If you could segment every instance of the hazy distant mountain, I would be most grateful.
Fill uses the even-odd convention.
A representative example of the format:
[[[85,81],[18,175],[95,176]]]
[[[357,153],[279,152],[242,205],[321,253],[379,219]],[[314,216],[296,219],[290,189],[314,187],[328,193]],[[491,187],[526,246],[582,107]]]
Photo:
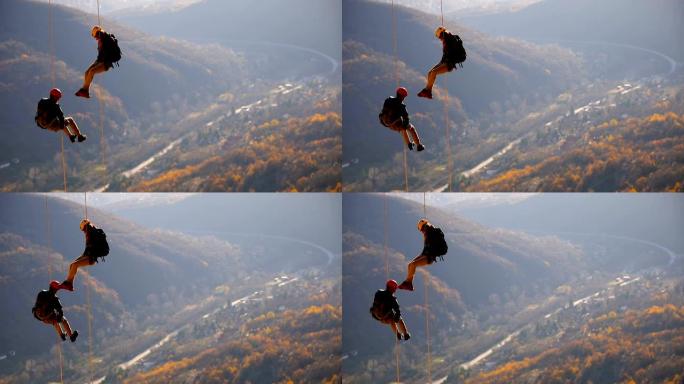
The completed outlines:
[[[300,46],[320,51],[339,60],[340,56],[342,2],[333,0],[292,0],[286,1],[268,0],[238,1],[204,0],[180,9],[153,13],[130,11],[115,12],[114,17],[153,35],[163,35],[192,40],[221,42],[230,46],[231,41],[238,42],[267,42]]]
[[[494,35],[503,35],[534,39],[589,41],[604,41],[634,45],[663,52],[680,60],[684,59],[684,25],[681,21],[684,14],[684,4],[677,0],[611,0],[598,2],[587,0],[544,0],[515,12],[505,12],[498,14],[463,18],[465,24]]]

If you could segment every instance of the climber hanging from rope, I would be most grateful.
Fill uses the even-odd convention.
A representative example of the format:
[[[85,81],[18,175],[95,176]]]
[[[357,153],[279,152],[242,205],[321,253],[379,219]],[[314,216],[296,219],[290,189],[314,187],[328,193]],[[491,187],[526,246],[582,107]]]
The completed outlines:
[[[417,228],[423,234],[424,242],[424,247],[420,255],[414,258],[408,265],[408,274],[406,280],[397,288],[413,291],[413,280],[417,267],[422,267],[434,263],[438,257],[442,258],[448,252],[448,247],[441,229],[432,225],[427,219],[423,218],[418,221]]]
[[[63,313],[62,306],[56,294],[60,287],[60,282],[52,280],[48,290],[43,290],[38,293],[35,304],[32,310],[34,317],[38,320],[47,324],[53,325],[61,339],[65,341],[67,336],[70,338],[71,342],[75,342],[78,336],[78,331],[72,330],[69,323]]]
[[[121,58],[121,51],[118,45],[118,42],[115,36],[103,30],[100,26],[96,25],[91,29],[91,36],[97,40],[98,48],[98,54],[96,59],[87,69],[84,76],[84,82],[82,88],[77,91],[75,95],[81,97],[90,98],[89,89],[95,75],[99,73],[106,72],[116,64],[118,67],[118,62]]]
[[[81,256],[79,257],[70,264],[67,278],[66,278],[59,288],[74,291],[73,282],[77,272],[80,267],[91,266],[98,262],[98,258],[103,258],[109,254],[109,245],[108,245],[105,232],[101,229],[96,227],[87,219],[83,219],[80,223],[80,230],[84,232],[85,238],[85,249]]]
[[[409,122],[409,115],[407,111],[406,106],[403,101],[408,95],[407,89],[399,86],[396,90],[396,95],[388,97],[384,102],[382,110],[379,116],[380,123],[384,126],[401,133],[403,139],[409,150],[413,150],[414,145],[418,151],[423,151],[425,148],[421,142],[415,127]]]
[[[73,117],[65,117],[59,103],[62,93],[58,88],[51,88],[48,98],[43,98],[38,102],[37,111],[35,117],[35,121],[38,126],[49,131],[57,132],[61,131],[70,139],[72,143],[76,141],[82,142],[86,140],[86,136],[82,134]]]
[[[427,83],[425,88],[419,92],[417,96],[432,99],[432,89],[438,75],[442,75],[455,69],[457,65],[461,65],[466,59],[466,53],[461,39],[458,35],[450,33],[445,27],[439,26],[435,31],[435,36],[442,41],[443,50],[443,54],[440,62],[433,67],[427,74]]]
[[[401,316],[400,308],[397,299],[394,295],[397,289],[397,282],[394,280],[388,280],[386,283],[386,289],[379,289],[375,294],[373,304],[370,310],[371,316],[375,319],[385,324],[389,324],[393,332],[395,333],[398,340],[409,340],[411,337]]]

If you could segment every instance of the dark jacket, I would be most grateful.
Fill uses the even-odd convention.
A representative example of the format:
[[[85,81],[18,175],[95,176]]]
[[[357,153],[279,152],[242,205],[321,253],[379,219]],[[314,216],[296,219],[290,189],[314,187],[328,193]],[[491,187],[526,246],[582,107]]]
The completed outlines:
[[[98,53],[96,61],[100,62],[105,64],[105,69],[107,70],[113,67],[113,64],[111,56],[113,48],[114,41],[112,35],[106,32],[100,31],[98,34],[98,40],[97,38],[98,46]]]
[[[48,290],[43,290],[37,295],[36,302],[32,310],[34,317],[40,321],[53,321],[51,320],[61,321],[63,316],[62,306],[59,299],[56,295],[56,291]]]
[[[99,31],[101,32],[98,32],[97,44],[98,53],[96,61],[106,63],[105,57],[105,53],[103,47],[104,32]]]
[[[445,252],[444,248],[445,244],[443,233],[438,227],[435,227],[430,224],[425,225],[426,230],[423,232],[424,238],[424,246],[422,254],[430,257],[430,262],[433,262],[439,256],[443,255]]]
[[[443,47],[443,54],[441,62],[453,65],[458,61],[457,58],[459,55],[460,47],[462,43],[460,43],[460,38],[456,35],[445,31],[443,34],[444,37],[442,41]]]
[[[91,224],[88,224],[85,229],[85,249],[83,253],[84,255],[88,256],[91,262],[97,262],[97,258],[105,256],[109,253],[109,247],[106,238],[106,234],[100,229]]]
[[[48,128],[56,118],[60,126],[64,126],[64,114],[59,104],[51,98],[42,98],[38,103],[36,115],[35,120],[38,125],[43,128]]]
[[[410,123],[409,119],[409,115],[407,111],[406,106],[399,98],[395,96],[391,96],[386,99],[383,105],[383,109],[379,116],[381,124],[385,126],[389,126],[397,120],[401,119],[401,126],[408,127]]]
[[[401,316],[400,308],[396,297],[390,291],[381,289],[376,292],[374,297],[373,306],[370,310],[372,316],[377,320],[384,320],[390,318],[398,321]]]

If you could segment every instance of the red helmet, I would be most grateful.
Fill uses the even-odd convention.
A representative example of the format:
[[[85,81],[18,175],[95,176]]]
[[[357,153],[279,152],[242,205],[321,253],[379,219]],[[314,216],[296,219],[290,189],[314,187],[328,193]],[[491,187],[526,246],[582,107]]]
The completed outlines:
[[[54,280],[50,282],[50,289],[53,290],[59,290],[61,283],[55,280]]]
[[[54,88],[50,90],[50,97],[54,99],[58,100],[62,97],[62,93],[60,89],[56,88]]]
[[[398,283],[395,280],[391,279],[386,282],[386,287],[390,292],[394,292],[396,291],[398,287]]]
[[[408,92],[406,88],[402,87],[398,87],[396,90],[396,95],[402,98],[404,98],[408,96]]]

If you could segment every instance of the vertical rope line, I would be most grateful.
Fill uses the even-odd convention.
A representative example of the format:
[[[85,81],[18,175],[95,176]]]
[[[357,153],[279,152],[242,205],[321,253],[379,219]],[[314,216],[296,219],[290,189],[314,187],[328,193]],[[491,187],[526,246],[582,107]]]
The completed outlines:
[[[102,101],[102,97],[103,87],[98,85],[95,93],[98,103],[99,124],[101,153],[102,159],[103,171],[106,175],[107,170],[106,153],[106,140],[104,132],[104,104]],[[100,11],[100,2],[101,1],[97,0],[97,23],[102,29],[103,27],[101,20]]]
[[[101,28],[102,26],[100,16],[100,2],[101,1],[97,0],[97,12],[98,24]]]
[[[447,158],[448,164],[447,168],[448,172],[448,191],[452,193],[453,175],[453,169],[452,152],[450,142],[450,124],[448,114],[448,108],[449,100],[448,91],[445,87],[444,93],[445,92],[444,106],[445,124],[446,145],[447,151]]]
[[[91,298],[90,285],[92,281],[92,277],[89,275],[88,283],[87,281],[86,286],[86,297],[87,311],[88,333],[88,366],[91,383],[94,378],[93,374],[92,353],[92,319]],[[86,219],[88,219],[87,192],[84,192],[84,214]]]
[[[55,67],[55,59],[54,36],[53,11],[52,0],[49,0],[49,11],[48,20],[49,18],[48,24],[50,59],[50,69],[51,83],[52,87],[55,87],[56,80]]]
[[[102,159],[102,163],[104,167],[103,171],[106,175],[107,170],[106,153],[106,140],[104,130],[104,104],[102,100],[100,92],[101,90],[97,92],[97,96],[99,111],[99,120],[100,136],[100,140]]]
[[[425,285],[425,304],[424,308],[425,310],[426,328],[427,350],[427,366],[428,383],[432,384],[431,375],[431,352],[430,339],[429,316],[429,310],[428,293],[429,289],[428,274],[427,271],[424,275],[425,277],[424,281]],[[426,196],[426,192],[423,192],[423,213],[425,218],[427,219]]]
[[[432,383],[431,377],[431,348],[430,339],[429,316],[428,292],[429,288],[428,279],[428,275],[426,272],[424,282],[425,280],[425,305],[426,327],[427,349],[427,371],[428,383]]]
[[[443,0],[440,0],[440,5],[441,21],[441,25],[444,26],[444,21],[443,4]]]
[[[55,58],[54,35],[54,28],[53,7],[52,0],[49,0],[48,17],[48,37],[50,56],[50,70],[51,86],[53,89],[56,85],[56,73]],[[67,173],[65,156],[64,149],[63,135],[60,135],[60,149],[62,162],[63,176],[63,186],[64,192],[67,192]]]
[[[403,153],[404,173],[404,188],[405,192],[409,192],[408,177],[408,167],[407,154],[407,150],[406,146],[403,146]]]
[[[66,192],[68,191],[67,180],[67,166],[64,149],[64,136],[60,134],[61,159],[63,172],[63,191]]]
[[[394,3],[394,0],[391,0],[391,22],[392,36],[393,56],[394,72],[395,82],[397,89],[400,85],[400,80],[398,58],[398,41],[397,22]],[[404,189],[407,193],[409,189],[408,182],[408,167],[407,150],[406,146],[403,146],[403,159],[404,181]]]
[[[48,199],[47,194],[44,197],[45,218],[46,240],[47,246],[50,253],[48,253],[48,269],[49,281],[52,281],[52,264],[49,258],[52,250],[51,233],[50,219],[48,207]],[[63,383],[63,360],[61,344],[62,340],[58,338],[57,343],[57,351],[59,360],[60,376],[60,383],[64,384]]]
[[[91,298],[91,290],[90,285],[93,279],[89,276],[88,282],[86,284],[86,294],[88,313],[87,312],[88,332],[88,366],[90,378],[91,383],[94,379],[93,370],[92,343],[93,345],[92,336],[92,321]]]
[[[398,39],[397,32],[397,23],[394,4],[394,0],[390,3],[392,4],[391,8],[392,12],[391,14],[392,18],[391,22],[392,32],[393,55],[394,61],[394,72],[396,87],[399,87],[400,83],[399,74],[399,70],[397,50],[397,43]]]
[[[388,281],[390,276],[389,273],[389,265],[388,242],[388,218],[387,197],[387,193],[383,193],[383,217],[384,239],[385,268],[386,272],[386,280]],[[395,345],[396,367],[396,372],[397,382],[398,384],[400,379],[399,346],[398,339],[395,338]]]
[[[389,262],[388,249],[387,242],[388,244],[387,215],[387,195],[385,192],[383,195],[383,210],[384,232],[384,248],[385,260],[386,280],[389,280]]]

